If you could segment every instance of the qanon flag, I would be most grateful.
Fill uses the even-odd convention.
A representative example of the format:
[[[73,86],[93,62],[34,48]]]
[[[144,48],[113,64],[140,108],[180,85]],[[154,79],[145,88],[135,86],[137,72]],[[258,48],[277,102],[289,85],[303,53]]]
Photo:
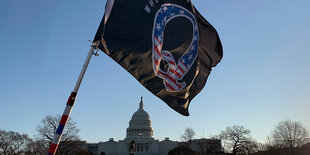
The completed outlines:
[[[93,42],[100,41],[99,48],[118,63],[138,80],[146,88],[161,99],[176,111],[183,115],[188,116],[188,107],[191,100],[202,90],[211,71],[211,68],[217,65],[222,58],[223,53],[221,43],[218,34],[211,24],[202,17],[189,0],[108,0],[106,6],[105,14],[102,20]]]

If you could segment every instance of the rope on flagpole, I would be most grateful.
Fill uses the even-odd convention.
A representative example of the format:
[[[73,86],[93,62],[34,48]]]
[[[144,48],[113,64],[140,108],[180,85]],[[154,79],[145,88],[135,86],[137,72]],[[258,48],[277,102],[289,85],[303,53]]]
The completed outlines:
[[[69,97],[64,111],[62,116],[55,134],[49,148],[47,155],[55,155],[60,141],[61,139],[63,130],[68,120],[74,104],[79,88],[84,76],[89,63],[91,59],[92,55],[96,55],[97,57],[97,53],[94,52],[95,49],[98,49],[99,42],[94,42],[92,44],[88,54],[81,71],[75,86]]]

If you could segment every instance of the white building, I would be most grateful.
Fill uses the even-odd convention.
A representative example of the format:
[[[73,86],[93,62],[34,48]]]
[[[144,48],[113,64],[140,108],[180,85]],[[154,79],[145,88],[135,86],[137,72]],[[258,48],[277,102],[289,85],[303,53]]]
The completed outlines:
[[[129,126],[127,129],[126,138],[117,142],[111,138],[109,141],[89,144],[84,144],[83,149],[93,153],[95,155],[100,155],[101,152],[103,152],[107,155],[126,155],[130,154],[130,143],[135,141],[135,155],[167,155],[169,151],[179,146],[177,141],[172,141],[167,138],[163,141],[158,141],[153,138],[153,129],[151,125],[151,121],[148,113],[144,110],[143,105],[142,96],[139,104],[139,108],[132,116],[129,122]]]
[[[129,145],[133,142],[135,143],[135,148],[134,155],[167,155],[169,151],[177,147],[182,147],[186,146],[184,142],[172,141],[167,138],[163,141],[155,140],[153,137],[153,129],[151,125],[150,117],[143,107],[142,96],[139,104],[139,108],[132,116],[129,122],[129,126],[126,131],[126,138],[117,142],[112,138],[107,142],[91,143],[86,143],[82,145],[81,149],[87,151],[91,152],[95,155],[100,155],[103,151],[107,155],[128,155],[133,152]],[[194,151],[202,153],[220,154],[224,154],[223,150],[221,146],[221,139],[202,139],[194,139],[189,142],[190,148]]]

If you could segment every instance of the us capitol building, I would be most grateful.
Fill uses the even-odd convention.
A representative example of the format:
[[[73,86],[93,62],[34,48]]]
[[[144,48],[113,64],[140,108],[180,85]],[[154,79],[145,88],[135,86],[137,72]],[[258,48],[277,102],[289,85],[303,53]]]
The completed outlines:
[[[128,155],[130,152],[130,143],[135,142],[135,155],[166,155],[171,150],[178,146],[179,142],[175,141],[172,141],[167,138],[163,141],[155,140],[153,137],[153,129],[151,125],[150,115],[144,110],[143,105],[142,96],[139,104],[139,108],[132,116],[129,122],[129,126],[126,132],[126,138],[117,142],[112,138],[107,142],[91,143],[85,143],[82,147],[82,149],[91,152],[95,155],[100,155],[101,152],[105,152],[106,155]]]
[[[111,137],[108,142],[91,143],[83,142],[81,149],[90,152],[94,155],[100,155],[103,151],[107,155],[128,155],[134,152],[134,155],[167,155],[169,151],[177,147],[184,146],[184,142],[172,141],[167,137],[164,141],[155,140],[153,137],[153,129],[151,125],[150,117],[143,107],[142,96],[139,104],[139,108],[132,116],[129,122],[129,126],[126,131],[126,138],[117,142]],[[195,139],[191,141],[190,148],[195,151],[201,152],[205,152],[211,149],[211,148],[217,152],[222,152],[221,140],[217,139],[206,139]],[[135,150],[133,151],[131,143],[135,143]]]

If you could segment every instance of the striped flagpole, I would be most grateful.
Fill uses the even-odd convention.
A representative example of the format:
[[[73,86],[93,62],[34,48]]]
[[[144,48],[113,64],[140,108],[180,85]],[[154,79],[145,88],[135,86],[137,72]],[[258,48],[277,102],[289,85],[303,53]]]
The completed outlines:
[[[75,102],[76,96],[85,73],[89,63],[93,54],[98,55],[94,53],[94,50],[97,49],[98,45],[98,42],[91,44],[91,49],[90,49],[81,71],[78,79],[74,88],[69,97],[64,111],[62,116],[55,134],[54,135],[52,142],[48,151],[47,155],[55,155],[60,141],[61,139],[63,130],[68,120],[72,109]]]

